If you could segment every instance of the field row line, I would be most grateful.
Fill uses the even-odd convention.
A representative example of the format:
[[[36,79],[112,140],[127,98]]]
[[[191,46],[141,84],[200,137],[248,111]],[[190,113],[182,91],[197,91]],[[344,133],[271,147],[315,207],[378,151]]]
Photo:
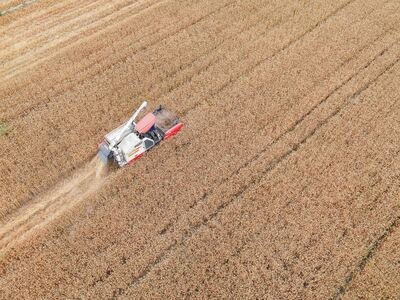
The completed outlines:
[[[363,271],[370,260],[371,260],[381,247],[382,245],[389,237],[392,234],[399,228],[400,224],[400,215],[397,215],[384,227],[382,231],[367,247],[366,252],[353,267],[353,269],[348,272],[340,286],[338,287],[333,295],[330,299],[342,299],[346,293],[356,277]],[[394,188],[398,189],[398,185],[394,184],[392,186],[387,188],[387,191]],[[394,181],[398,183],[400,178],[400,174],[397,174]]]

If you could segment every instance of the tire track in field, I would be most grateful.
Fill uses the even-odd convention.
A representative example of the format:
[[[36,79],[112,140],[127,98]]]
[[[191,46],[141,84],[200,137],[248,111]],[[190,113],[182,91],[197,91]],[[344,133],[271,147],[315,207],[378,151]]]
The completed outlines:
[[[169,254],[190,239],[201,227],[205,226],[214,219],[226,208],[238,201],[240,201],[244,193],[255,185],[259,183],[265,175],[271,172],[283,162],[305,145],[317,132],[327,124],[344,109],[350,104],[352,99],[359,96],[362,92],[369,88],[373,84],[382,76],[386,73],[389,72],[394,65],[399,62],[400,58],[391,63],[373,79],[369,81],[360,88],[358,89],[350,96],[345,104],[337,108],[330,113],[328,117],[317,123],[317,126],[313,129],[297,143],[278,157],[271,161],[268,166],[263,172],[259,173],[259,176],[237,192],[231,197],[229,201],[222,203],[210,214],[206,217],[203,217],[202,221],[190,227],[179,239],[179,242],[176,238],[164,251],[160,252],[152,262],[148,264],[140,274],[132,279],[130,286],[131,287],[141,283],[150,272],[166,259]],[[381,57],[387,50],[380,54]]]
[[[256,241],[261,239],[260,235],[268,231],[268,224],[264,223],[264,225],[248,236],[249,237],[244,238],[242,243],[238,246],[234,247],[230,253],[228,258],[219,261],[218,267],[222,267],[229,262],[231,262],[236,259],[240,259],[242,252],[246,250],[249,250]],[[368,249],[366,255],[362,257],[356,267],[357,274],[363,270],[358,267],[361,265],[364,267],[366,257],[371,258],[372,256],[369,250],[373,250],[374,254],[378,248],[374,247],[376,240],[375,240]],[[315,246],[318,239],[314,237],[305,244],[304,248],[309,249]],[[283,207],[279,209],[284,209],[293,203],[297,198],[293,198],[282,206]],[[400,177],[398,174],[394,179],[390,181],[388,187],[391,184],[397,184],[396,180],[398,181]],[[308,186],[304,186],[297,194],[301,194]],[[389,187],[385,189],[384,193],[380,193],[379,198],[383,196],[383,194],[389,190]],[[326,230],[322,230],[324,231],[319,232],[319,236],[324,236]],[[382,240],[379,239],[383,236],[379,236],[377,239],[381,244]],[[386,234],[387,226],[383,232]],[[396,227],[392,229],[392,233],[397,227]],[[357,276],[353,272],[352,276]],[[208,280],[215,276],[213,275]],[[392,222],[388,227],[393,224]],[[329,299],[335,299],[333,297]],[[265,221],[270,221],[266,219]],[[208,224],[205,225],[208,226]]]
[[[370,43],[363,45],[359,50],[358,48],[357,53],[345,60],[336,68],[331,72],[332,74],[336,72],[348,62],[354,59],[358,53],[359,53],[365,49]],[[386,29],[382,36],[379,36],[372,41],[371,40],[371,44],[373,44],[378,40],[382,38],[383,39],[387,33],[392,33],[393,28]],[[390,45],[380,52],[384,52],[398,42],[396,41],[395,42],[388,44]],[[322,101],[324,102],[337,90],[333,90],[331,94],[325,96],[325,97]],[[326,80],[331,74],[327,74],[326,76],[322,78],[322,81]],[[296,126],[300,123],[301,123],[302,119],[298,120],[294,126]],[[184,114],[192,110],[190,107],[189,109],[184,111]],[[312,107],[313,111],[317,108],[318,104]],[[229,113],[233,110],[231,109],[232,110],[224,111],[224,114]],[[199,104],[194,107],[197,107],[203,104],[200,103]],[[376,54],[378,55],[374,58],[376,59],[380,54]],[[351,77],[346,80],[351,80],[352,78]],[[338,89],[341,87],[339,86],[336,88]],[[368,67],[369,66],[364,66],[364,68]],[[374,61],[370,61],[371,64]],[[354,76],[358,74],[354,73]],[[346,82],[342,82],[343,85]],[[316,85],[312,86],[315,87]],[[307,95],[302,95],[305,96]],[[300,97],[296,98],[297,99]]]
[[[392,220],[389,224],[385,226],[380,235],[377,236],[367,248],[366,252],[359,260],[353,268],[348,273],[345,277],[342,283],[336,290],[334,294],[330,299],[341,299],[346,293],[349,287],[352,283],[358,274],[360,274],[365,268],[368,263],[374,256],[388,237],[400,226],[400,214],[394,218]],[[388,192],[394,185],[388,186],[385,192]],[[394,179],[400,179],[399,173]],[[380,195],[383,196],[384,194]]]
[[[210,96],[214,96],[231,85],[237,82],[241,78],[251,73],[255,69],[261,65],[268,60],[272,60],[275,57],[280,53],[285,51],[288,49],[307,35],[320,26],[327,22],[330,18],[334,16],[338,13],[343,10],[353,2],[357,0],[349,0],[340,6],[331,13],[326,17],[318,22],[303,33],[299,36],[291,40],[279,50],[275,52],[272,56],[262,59],[239,75],[233,78],[228,82],[217,90]]]
[[[60,215],[65,211],[99,189],[107,177],[108,170],[108,166],[104,164],[96,157],[85,166],[75,173],[69,178],[58,184],[43,195],[38,197],[30,203],[22,207],[14,213],[1,222],[0,233],[0,257],[6,254],[13,247],[31,236],[39,229],[43,227]]]
[[[348,78],[335,88],[320,101],[313,105],[309,111],[307,112],[300,118],[284,133],[280,136],[279,135],[278,140],[282,138],[285,135],[292,132],[308,117],[328,100],[332,95],[336,93],[343,87],[358,75],[359,75],[361,71],[366,69],[374,62],[380,57],[384,55],[390,48],[397,44],[399,40],[396,40],[396,41],[392,43],[381,51],[370,61],[366,64],[360,68],[360,70]],[[352,98],[354,98],[358,96],[363,90],[359,90],[361,91]]]
[[[289,149],[280,156],[272,161],[266,169],[257,178],[248,185],[234,194],[233,195],[231,200],[218,206],[217,208],[210,216],[207,220],[207,222],[202,223],[195,227],[196,228],[200,227],[207,223],[211,220],[215,218],[221,211],[235,201],[239,201],[248,190],[259,183],[263,179],[265,175],[271,172],[307,143],[309,139],[310,139],[333,118],[335,117],[349,105],[354,98],[358,97],[361,93],[367,89],[379,79],[383,75],[391,69],[399,60],[398,59],[393,62],[386,68],[375,78],[367,83],[348,98],[348,101],[343,105],[337,108],[331,112],[327,118],[319,122],[317,126],[313,129],[299,142],[295,144]],[[291,132],[292,131],[287,131],[286,135]],[[279,141],[275,141],[274,144],[277,142]]]
[[[325,102],[336,92],[348,82],[356,76],[364,69],[368,68],[377,58],[385,53],[392,46],[398,42],[395,41],[382,50],[370,61],[365,64],[359,68],[359,71],[355,73],[344,81],[343,81],[338,85],[328,94],[321,100],[312,106],[310,110],[293,124],[287,131],[278,136],[276,140],[267,145],[267,148],[271,146],[279,140],[285,135],[295,130],[298,125],[303,122],[306,117],[307,117],[312,113],[320,106]],[[330,73],[325,76],[322,80],[323,81],[330,77],[331,75],[335,73],[350,61],[357,57],[357,54],[363,51],[369,46],[382,38],[382,36],[379,36],[370,43],[367,43],[358,50],[357,53],[345,60],[336,68]],[[250,159],[240,168],[234,171],[232,175],[244,168],[254,159],[255,159],[263,153],[259,153],[258,155],[254,156]],[[229,113],[233,110],[228,111],[223,113]],[[386,33],[390,32],[390,29],[385,32]],[[213,126],[213,123],[210,124]]]

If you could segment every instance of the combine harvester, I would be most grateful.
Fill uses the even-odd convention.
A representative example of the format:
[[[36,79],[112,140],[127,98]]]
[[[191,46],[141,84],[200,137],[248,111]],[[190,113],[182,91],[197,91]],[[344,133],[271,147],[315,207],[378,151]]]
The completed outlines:
[[[137,123],[134,122],[140,112],[147,107],[147,102],[143,102],[139,108],[126,123],[115,129],[106,135],[103,141],[99,144],[98,155],[102,161],[106,163],[114,161],[121,167],[132,163],[141,157],[144,153],[160,143],[162,140],[166,140],[175,135],[180,131],[183,126],[176,115],[161,107],[146,115]]]

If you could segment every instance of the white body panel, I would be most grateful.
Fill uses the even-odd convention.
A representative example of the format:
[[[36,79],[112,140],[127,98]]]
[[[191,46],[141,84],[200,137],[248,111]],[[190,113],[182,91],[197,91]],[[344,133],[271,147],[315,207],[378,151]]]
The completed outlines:
[[[123,156],[125,161],[125,163],[127,163],[136,157],[141,154],[146,150],[144,147],[143,142],[135,133],[131,133],[126,136],[125,137],[120,143],[118,146],[120,152]]]

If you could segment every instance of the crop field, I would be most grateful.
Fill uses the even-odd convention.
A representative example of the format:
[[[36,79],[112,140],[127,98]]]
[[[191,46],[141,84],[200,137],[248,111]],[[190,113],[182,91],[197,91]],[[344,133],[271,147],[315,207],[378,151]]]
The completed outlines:
[[[0,299],[136,299],[140,298],[305,299],[399,299],[400,289],[400,0],[238,0],[142,0],[34,1],[0,0],[0,253]],[[163,143],[129,167],[104,166],[96,157],[97,146],[105,134],[126,121],[143,100],[148,100],[151,110],[160,104],[177,113],[185,126],[178,136]]]

